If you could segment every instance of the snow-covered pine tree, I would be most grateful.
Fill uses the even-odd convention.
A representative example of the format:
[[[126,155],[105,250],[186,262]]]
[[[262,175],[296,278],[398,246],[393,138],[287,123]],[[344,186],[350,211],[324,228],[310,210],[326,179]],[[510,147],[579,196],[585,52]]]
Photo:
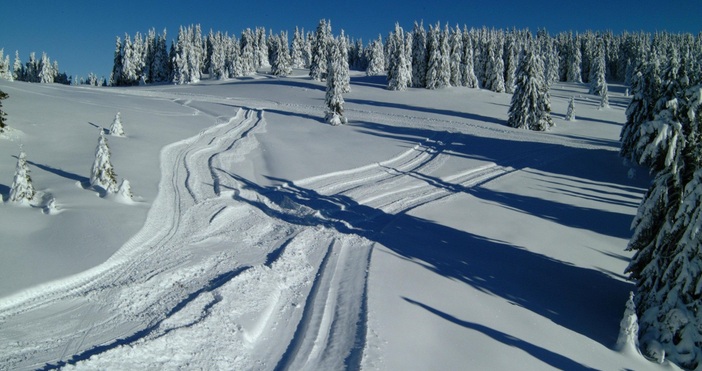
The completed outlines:
[[[53,67],[49,58],[46,53],[42,53],[42,56],[40,64],[39,81],[41,83],[54,83],[55,72],[53,71]]]
[[[474,70],[474,62],[472,38],[467,28],[464,26],[463,35],[463,48],[461,66],[462,71],[461,73],[462,81],[460,85],[471,88],[478,88],[478,82]]]
[[[314,80],[321,81],[326,77],[327,71],[326,69],[328,65],[328,44],[332,43],[331,27],[327,20],[321,18],[316,30],[311,50],[311,57],[310,70],[309,74]]]
[[[608,86],[606,82],[605,80],[605,82],[600,93],[601,97],[601,99],[599,108],[601,109],[605,109],[610,108],[609,104],[608,91]]]
[[[487,53],[486,80],[485,88],[495,92],[501,93],[505,91],[504,74],[504,63],[502,57],[502,49],[503,49],[499,40],[492,40],[488,45]]]
[[[122,137],[126,136],[125,135],[121,119],[121,113],[117,112],[114,118],[110,128],[110,135]]]
[[[282,32],[278,35],[274,35],[269,39],[271,46],[269,49],[269,55],[271,58],[271,74],[278,76],[287,76],[292,73],[292,69],[288,47],[288,39],[287,32]]]
[[[571,97],[570,99],[565,118],[566,121],[576,121],[575,114],[575,102],[574,97]]]
[[[92,166],[90,178],[90,185],[93,187],[98,187],[107,193],[113,193],[117,191],[117,184],[116,175],[110,159],[110,150],[106,139],[104,135],[104,130],[100,127],[98,144],[96,148],[95,158]]]
[[[629,298],[626,303],[626,308],[624,312],[622,320],[620,322],[620,329],[617,341],[615,347],[617,351],[633,354],[640,354],[638,335],[639,330],[638,319],[636,312],[636,308],[634,300],[634,293],[630,291]]]
[[[11,202],[29,205],[29,204],[33,199],[36,193],[30,174],[29,166],[27,165],[26,154],[21,147],[19,154],[12,185],[11,186],[8,200]]]
[[[240,42],[233,36],[230,40],[228,46],[227,70],[229,71],[229,77],[240,77],[244,76],[244,70],[243,63],[241,55]]]
[[[15,81],[24,81],[25,79],[24,67],[22,63],[19,54],[19,50],[18,52],[16,49],[15,56],[13,67],[13,77]]]
[[[0,133],[2,133],[6,127],[7,126],[5,120],[6,114],[2,109],[2,100],[6,99],[10,96],[9,95],[1,90],[0,91]]]
[[[326,80],[326,86],[325,103],[327,110],[325,113],[325,120],[330,124],[335,126],[348,123],[343,114],[343,110],[344,100],[342,94],[341,80],[344,73],[343,68],[349,69],[347,63],[345,68],[342,62],[342,56],[339,47],[339,43],[331,39],[328,43],[328,52],[326,53],[328,57],[328,67],[325,69],[328,73]]]
[[[540,64],[532,47],[528,47],[528,49],[520,59],[516,74],[516,78],[515,91],[512,97],[510,107],[508,113],[508,125],[512,127],[534,130],[543,131],[548,129],[554,125],[550,113],[551,109],[550,104],[550,98],[543,81],[543,72],[539,70]]]
[[[436,27],[430,25],[427,43],[428,63],[428,67],[426,77],[426,89],[436,89],[441,87],[440,79],[441,59],[440,39],[439,34],[440,32],[438,24]]]
[[[440,53],[439,72],[438,79],[439,83],[439,87],[446,87],[450,86],[451,71],[450,56],[450,32],[447,24],[446,24],[443,31],[439,31],[439,47]],[[437,23],[437,30],[440,30],[440,25]]]
[[[404,32],[397,22],[395,25],[395,30],[391,36],[391,41],[393,44],[391,61],[388,72],[388,90],[404,90],[411,84],[411,71],[406,60],[406,55],[404,39]]]
[[[413,43],[412,44],[412,87],[426,87],[426,79],[428,58],[427,51],[427,34],[422,23],[415,22],[412,36]]]
[[[293,68],[304,68],[305,64],[303,56],[304,38],[304,29],[301,33],[298,27],[296,25],[295,31],[293,37],[291,53],[291,63]]]
[[[229,77],[228,74],[226,62],[227,54],[227,37],[219,32],[215,34],[211,33],[208,37],[208,43],[210,47],[209,51],[210,55],[209,60],[209,74],[211,79],[225,79]]]
[[[602,91],[606,83],[605,76],[606,71],[604,46],[602,40],[598,39],[596,42],[592,61],[593,63],[590,72],[590,76],[589,80],[590,86],[589,94],[602,95]]]
[[[582,83],[581,71],[582,57],[579,43],[576,35],[573,39],[570,45],[569,50],[567,75],[566,81],[571,82]]]
[[[517,53],[515,43],[515,35],[513,34],[507,35],[505,42],[503,58],[505,61],[505,69],[504,73],[505,77],[505,92],[510,93],[514,93],[515,75],[518,61],[517,58]]]
[[[385,73],[385,57],[383,47],[382,37],[379,35],[377,40],[373,41],[367,51],[368,66],[366,70],[366,76],[374,76],[381,75]]]
[[[695,369],[702,364],[702,324],[700,298],[702,294],[702,253],[700,255],[702,218],[702,140],[702,86],[698,85],[670,100],[664,109],[656,115],[654,120],[643,123],[639,129],[643,132],[633,153],[641,154],[638,162],[649,165],[656,175],[640,206],[633,223],[634,233],[627,249],[637,251],[627,269],[631,279],[635,280],[638,289],[637,306],[640,322],[641,343],[645,349],[658,348],[667,354],[668,359],[687,369]]]
[[[463,47],[463,42],[462,33],[457,24],[456,28],[451,31],[449,43],[450,53],[449,59],[450,67],[450,86],[462,86],[462,71],[461,66]]]
[[[337,42],[339,50],[341,57],[340,62],[341,66],[339,70],[338,82],[340,85],[341,92],[345,94],[351,92],[350,84],[349,61],[348,40],[342,28],[338,38]]]
[[[133,193],[132,192],[130,183],[127,179],[123,179],[119,186],[117,193],[123,200],[128,201],[132,201],[133,197]]]

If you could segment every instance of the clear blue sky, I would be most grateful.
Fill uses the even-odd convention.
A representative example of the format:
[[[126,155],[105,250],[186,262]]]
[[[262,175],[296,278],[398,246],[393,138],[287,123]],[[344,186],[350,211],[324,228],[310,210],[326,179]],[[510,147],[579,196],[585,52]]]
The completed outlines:
[[[37,0],[32,1],[2,0],[0,4],[0,47],[14,60],[14,50],[19,50],[23,63],[34,50],[40,57],[42,50],[59,63],[60,70],[72,75],[85,76],[90,72],[107,77],[112,67],[115,37],[138,32],[144,33],[154,26],[159,33],[166,27],[170,39],[176,38],[179,25],[200,24],[205,33],[211,29],[237,35],[247,27],[263,26],[276,32],[283,30],[293,31],[296,25],[312,31],[321,18],[331,19],[334,35],[343,28],[349,36],[363,39],[364,43],[380,34],[384,37],[393,27],[396,21],[406,29],[411,29],[414,20],[424,20],[425,24],[440,22],[470,27],[529,28],[533,33],[539,28],[545,28],[552,34],[562,31],[611,30],[616,33],[626,30],[652,32],[659,31],[699,33],[702,29],[702,0],[640,0],[636,1],[602,0],[569,1],[565,0],[543,0],[539,1],[515,0],[453,1],[446,0],[364,1],[259,1],[181,1],[121,0],[117,1]]]

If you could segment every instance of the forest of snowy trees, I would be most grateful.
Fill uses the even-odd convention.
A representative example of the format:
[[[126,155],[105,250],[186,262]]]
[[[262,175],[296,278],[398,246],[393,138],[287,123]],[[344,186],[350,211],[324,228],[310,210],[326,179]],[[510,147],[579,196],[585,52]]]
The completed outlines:
[[[118,86],[158,83],[190,84],[204,79],[227,79],[251,75],[264,68],[277,77],[289,75],[293,69],[309,69],[310,79],[327,82],[327,121],[334,124],[344,123],[342,94],[349,92],[349,68],[365,71],[368,76],[386,75],[388,90],[394,91],[412,88],[437,89],[448,87],[478,88],[513,95],[507,125],[519,128],[546,130],[551,127],[549,87],[558,82],[587,84],[590,94],[600,96],[602,109],[608,106],[608,83],[616,82],[630,87],[631,97],[621,135],[621,156],[650,169],[653,179],[633,223],[634,233],[627,249],[636,252],[627,270],[638,289],[634,299],[639,320],[641,346],[644,354],[662,356],[690,370],[702,366],[702,101],[702,35],[659,33],[565,32],[553,35],[542,29],[534,35],[529,30],[473,28],[435,24],[428,27],[415,22],[411,30],[404,30],[398,23],[384,39],[380,36],[366,44],[341,33],[334,37],[330,21],[321,20],[313,33],[296,27],[291,40],[287,31],[274,33],[263,28],[246,29],[237,36],[211,31],[205,36],[199,25],[181,27],[169,46],[166,31],[116,37],[113,68],[107,85]],[[0,50],[0,78],[37,82],[59,82],[65,78],[45,54],[39,60],[32,52],[29,62],[23,64],[17,55],[13,66]],[[571,98],[566,119],[574,120],[574,102]]]

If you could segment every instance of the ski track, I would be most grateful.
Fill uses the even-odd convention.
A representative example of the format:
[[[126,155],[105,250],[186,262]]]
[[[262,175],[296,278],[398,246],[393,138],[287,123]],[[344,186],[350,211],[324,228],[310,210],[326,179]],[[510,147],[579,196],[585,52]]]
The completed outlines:
[[[391,224],[393,216],[470,189],[537,162],[553,161],[561,157],[550,149],[539,149],[442,177],[434,175],[452,154],[445,151],[453,136],[453,122],[349,109],[350,115],[406,125],[416,120],[437,128],[436,135],[387,160],[356,168],[293,181],[273,188],[262,188],[227,171],[228,164],[239,162],[258,147],[256,136],[266,132],[265,108],[282,106],[287,110],[319,115],[318,107],[189,94],[143,90],[116,90],[117,94],[140,95],[168,100],[193,110],[193,114],[215,119],[216,124],[191,138],[166,146],[161,153],[161,178],[159,191],[142,229],[105,263],[78,275],[44,285],[0,300],[0,350],[3,366],[10,369],[105,368],[115,364],[140,368],[275,369],[282,370],[359,369],[366,336],[366,284],[373,242],[367,237]],[[503,135],[519,141],[568,142],[567,148],[588,145],[576,141],[512,131],[482,123],[471,123],[463,128],[480,135]],[[201,101],[260,108],[240,108],[232,118],[224,119],[197,108],[193,103]]]

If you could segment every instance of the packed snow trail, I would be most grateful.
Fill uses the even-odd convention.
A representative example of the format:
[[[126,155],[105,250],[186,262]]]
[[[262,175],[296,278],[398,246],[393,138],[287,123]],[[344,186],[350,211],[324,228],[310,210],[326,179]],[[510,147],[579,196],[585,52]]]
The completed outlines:
[[[367,290],[371,251],[384,242],[383,231],[412,209],[461,193],[471,193],[479,186],[524,168],[554,161],[574,148],[597,147],[577,140],[508,130],[492,124],[476,123],[466,130],[483,136],[504,135],[525,145],[472,162],[475,166],[459,170],[446,164],[456,155],[456,143],[464,144],[465,133],[451,131],[454,123],[358,110],[354,113],[378,122],[406,123],[405,131],[417,125],[416,143],[386,159],[354,168],[300,179],[270,179],[276,186],[266,186],[231,169],[259,150],[258,138],[267,132],[265,108],[281,106],[296,112],[317,112],[317,107],[199,95],[126,90],[119,93],[163,97],[217,123],[194,137],[166,146],[161,153],[161,182],[143,229],[126,243],[110,260],[84,273],[0,300],[0,354],[10,369],[52,369],[73,365],[77,368],[164,368],[195,367],[211,369],[359,369],[367,343]],[[230,119],[203,108],[214,103],[235,109],[232,103],[263,108],[242,108]],[[433,124],[441,130],[425,130]]]

